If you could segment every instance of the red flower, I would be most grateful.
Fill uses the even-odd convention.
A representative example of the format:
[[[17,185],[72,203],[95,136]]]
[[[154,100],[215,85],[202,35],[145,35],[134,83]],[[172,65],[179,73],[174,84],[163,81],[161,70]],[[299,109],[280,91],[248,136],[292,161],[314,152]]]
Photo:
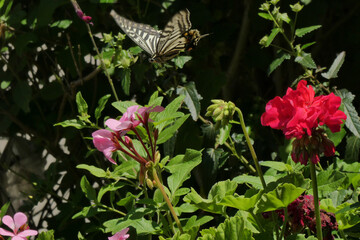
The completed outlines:
[[[282,130],[287,139],[296,138],[293,144],[293,148],[292,157],[295,162],[300,162],[305,165],[309,158],[316,164],[319,160],[319,154],[324,152],[326,156],[333,156],[335,149],[333,144],[317,126],[327,125],[332,132],[336,132],[340,131],[341,125],[347,116],[341,111],[337,109],[341,106],[341,98],[332,94],[315,97],[315,93],[312,86],[307,86],[307,81],[303,80],[299,82],[296,90],[289,88],[283,98],[277,96],[266,104],[266,110],[261,117],[261,122],[263,126],[269,126],[273,128]]]

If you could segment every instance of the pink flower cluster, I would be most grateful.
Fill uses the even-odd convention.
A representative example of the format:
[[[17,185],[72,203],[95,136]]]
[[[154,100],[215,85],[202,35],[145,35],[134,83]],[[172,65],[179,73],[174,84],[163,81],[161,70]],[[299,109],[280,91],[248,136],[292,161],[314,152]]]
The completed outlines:
[[[35,230],[31,230],[27,224],[27,217],[24,213],[20,212],[17,212],[12,219],[12,216],[6,215],[2,218],[2,222],[12,230],[12,232],[4,229],[0,227],[0,235],[5,236],[10,236],[12,240],[27,240],[28,235],[29,236],[34,236],[38,234],[39,233]]]
[[[304,144],[308,144],[312,141],[318,143],[315,148],[321,148],[325,150],[325,155],[332,156],[335,151],[332,143],[330,144],[323,131],[318,129],[318,126],[326,125],[332,132],[337,132],[341,130],[341,125],[346,118],[346,116],[342,111],[338,110],[341,104],[341,98],[332,93],[315,97],[315,92],[312,86],[307,87],[307,82],[303,80],[299,82],[296,90],[289,88],[283,98],[277,96],[266,104],[266,110],[261,117],[261,122],[263,126],[269,126],[272,128],[282,130],[287,139],[294,138],[304,140],[296,142],[298,148],[293,151],[292,157],[294,161],[306,164],[310,157],[315,164],[319,161],[319,151],[309,151]],[[313,135],[317,136],[315,140],[310,140]]]
[[[93,25],[92,21],[91,23],[92,18],[91,16],[87,16],[85,15],[76,1],[77,0],[71,0],[72,3],[76,13],[80,19],[84,21],[84,22],[88,24]]]
[[[124,114],[119,120],[113,119],[108,119],[105,123],[112,131],[104,129],[98,130],[92,133],[93,138],[93,142],[96,148],[104,154],[105,156],[111,163],[116,164],[116,161],[112,157],[113,152],[120,150],[142,164],[147,164],[147,159],[139,155],[133,146],[131,138],[127,136],[125,136],[127,132],[132,131],[135,133],[139,140],[143,143],[142,139],[136,130],[136,127],[141,124],[142,124],[147,131],[147,132],[151,141],[150,131],[148,123],[152,121],[149,117],[151,112],[160,112],[164,110],[164,108],[160,106],[152,107],[141,107],[137,105],[128,108]],[[156,141],[157,135],[156,129],[153,134],[155,139],[154,142]],[[156,147],[152,146],[153,154]],[[152,155],[149,154],[148,158],[152,159]],[[151,142],[153,146],[155,144]]]
[[[288,213],[288,219],[286,227],[286,235],[303,232],[307,226],[313,233],[316,233],[316,219],[315,214],[314,199],[312,195],[301,195],[287,207]],[[320,215],[322,228],[324,235],[324,240],[330,240],[335,239],[331,233],[331,232],[338,229],[338,225],[336,221],[335,214],[321,210]],[[274,212],[276,212],[282,221],[285,221],[284,210],[278,210]],[[263,216],[268,219],[269,213],[264,213]]]

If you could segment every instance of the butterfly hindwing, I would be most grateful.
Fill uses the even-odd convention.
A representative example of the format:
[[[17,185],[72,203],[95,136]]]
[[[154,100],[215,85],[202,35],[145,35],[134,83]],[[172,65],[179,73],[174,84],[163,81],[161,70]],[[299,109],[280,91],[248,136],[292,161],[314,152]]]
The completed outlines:
[[[138,45],[145,51],[151,55],[155,55],[157,52],[157,45],[161,36],[161,32],[151,27],[150,25],[137,23],[129,20],[119,15],[113,10],[111,10],[110,14],[114,19],[120,28]]]

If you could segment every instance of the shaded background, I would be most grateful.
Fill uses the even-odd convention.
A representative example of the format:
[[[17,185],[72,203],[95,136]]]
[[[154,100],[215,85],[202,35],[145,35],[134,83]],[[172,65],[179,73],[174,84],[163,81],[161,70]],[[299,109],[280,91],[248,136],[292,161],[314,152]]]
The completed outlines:
[[[3,144],[0,161],[0,205],[11,200],[11,211],[27,211],[38,219],[32,225],[53,229],[58,238],[72,239],[80,230],[101,224],[101,222],[85,223],[83,219],[71,220],[72,216],[82,209],[86,200],[78,184],[84,172],[76,169],[76,165],[83,163],[109,167],[107,161],[97,161],[92,157],[84,157],[92,145],[90,140],[84,140],[82,136],[90,136],[91,131],[79,131],[69,128],[53,127],[55,123],[76,117],[75,93],[80,90],[89,105],[89,113],[93,112],[100,97],[111,92],[107,79],[96,67],[95,52],[84,24],[76,15],[70,1],[26,0],[15,0],[6,18],[1,17],[1,58],[0,79],[1,83],[0,120],[0,132]],[[198,92],[202,97],[202,116],[213,97],[233,101],[243,112],[247,123],[252,129],[252,134],[259,159],[269,161],[270,155],[283,141],[282,134],[260,126],[260,116],[264,110],[265,103],[277,95],[283,95],[292,82],[303,72],[301,66],[291,61],[286,62],[269,76],[265,73],[276,52],[273,48],[262,49],[258,43],[265,34],[269,34],[272,27],[271,23],[258,16],[258,8],[262,2],[257,0],[199,1],[183,1],[132,0],[107,3],[93,0],[78,2],[84,12],[93,18],[92,32],[96,36],[112,32],[116,34],[120,30],[109,14],[112,8],[121,15],[134,21],[163,27],[173,14],[184,8],[190,9],[193,28],[212,35],[201,40],[198,47],[191,52],[192,59],[183,69],[171,70],[156,78],[154,67],[148,61],[144,53],[132,68],[130,95],[126,95],[121,87],[122,72],[119,68],[113,77],[116,89],[121,100],[135,99],[139,104],[145,104],[158,86],[169,92],[178,85],[180,77],[186,77],[187,82],[194,81]],[[356,0],[316,0],[305,6],[298,16],[298,28],[322,24],[320,29],[298,40],[302,43],[317,41],[308,50],[319,67],[329,67],[338,53],[346,50],[346,57],[338,78],[332,81],[332,86],[349,89],[355,95],[359,94],[360,16],[360,2]],[[246,170],[230,158],[220,170],[205,155],[201,168],[196,170],[196,177],[187,183],[205,194],[214,182],[234,177]],[[200,127],[201,123],[189,119],[178,134],[174,154],[184,153],[185,148],[200,149],[214,145],[203,137]],[[281,1],[281,10],[293,17],[288,5],[297,1]],[[61,28],[52,24],[65,19],[73,21],[69,27]],[[109,105],[104,114],[115,118],[119,113]],[[130,39],[125,39],[124,49],[135,45]],[[1,10],[2,17],[11,2],[7,0]],[[99,50],[106,45],[95,37]],[[354,107],[359,108],[359,98],[355,98]],[[202,182],[203,174],[209,177],[206,183]],[[87,239],[100,237],[95,234]],[[99,181],[88,177],[93,182]],[[79,70],[75,67],[74,58]]]

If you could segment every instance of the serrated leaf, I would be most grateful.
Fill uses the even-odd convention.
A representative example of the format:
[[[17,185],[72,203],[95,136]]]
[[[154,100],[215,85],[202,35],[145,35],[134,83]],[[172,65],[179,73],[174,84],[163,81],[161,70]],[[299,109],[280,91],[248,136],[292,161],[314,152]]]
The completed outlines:
[[[229,137],[231,132],[230,133],[232,126],[231,124],[228,124],[223,127],[221,128],[220,129],[219,133],[216,138],[216,143],[221,145],[225,144],[225,143]]]
[[[311,54],[306,53],[302,53],[302,55],[295,58],[295,62],[297,62],[301,64],[303,66],[307,68],[314,69],[318,68],[317,67],[314,61],[311,56]]]
[[[101,202],[101,200],[104,194],[110,191],[115,191],[121,188],[126,185],[124,182],[114,182],[116,183],[112,183],[108,185],[101,187],[98,193],[97,200],[99,202]]]
[[[79,115],[82,116],[87,115],[88,111],[88,106],[86,102],[82,96],[81,92],[79,91],[76,95],[76,101]]]
[[[268,47],[272,42],[277,35],[281,30],[280,28],[274,28],[273,30],[272,28],[271,34],[268,36],[265,47]]]
[[[202,100],[202,96],[198,93],[194,82],[190,82],[186,84],[184,85],[186,86],[178,86],[176,92],[178,95],[182,95],[185,96],[184,101],[187,106],[188,107],[193,120],[197,121],[201,108],[200,100]]]
[[[173,59],[172,60],[178,68],[182,69],[185,63],[191,60],[193,58],[190,56],[179,56]]]
[[[261,197],[261,198],[256,205],[256,210],[255,208],[254,212],[259,213],[265,212],[272,211],[286,207],[301,195],[305,190],[304,188],[297,187],[291,184],[285,183],[278,186],[273,190],[267,193],[264,193]]]
[[[296,36],[301,37],[302,37],[308,33],[309,33],[321,27],[321,25],[316,25],[308,27],[297,29],[296,28],[295,34]]]
[[[354,96],[352,93],[345,89],[341,89],[341,90],[336,91],[336,95],[340,96],[342,100],[342,102],[344,106],[344,110],[343,110],[347,117],[346,121],[345,122],[346,127],[357,137],[360,138],[360,122],[358,114],[355,108],[352,103]]]
[[[261,194],[256,194],[249,198],[248,198],[244,196],[235,196],[233,195],[225,196],[218,204],[234,208],[241,210],[247,211],[254,208],[256,203],[257,202],[260,195]]]
[[[267,69],[267,74],[268,76],[282,64],[284,60],[287,60],[291,58],[290,54],[282,52],[272,61],[272,62],[269,66],[268,71]]]
[[[349,163],[350,163],[358,161],[359,157],[360,143],[360,138],[359,138],[355,136],[351,136],[347,138],[345,156],[345,161]]]
[[[106,172],[102,169],[91,165],[84,164],[80,164],[75,167],[79,169],[83,169],[87,170],[93,175],[97,177],[100,177],[101,178],[106,176]]]
[[[165,167],[172,175],[168,177],[168,186],[173,196],[176,192],[181,186],[184,181],[190,178],[190,173],[193,169],[194,168],[201,163],[201,159],[202,153],[199,151],[194,150],[190,149],[187,149],[185,155],[181,155],[176,157],[172,159],[166,167]],[[178,170],[181,169],[181,171]]]
[[[98,120],[101,116],[101,114],[108,100],[111,96],[112,95],[108,94],[99,99],[98,104],[98,105],[95,110],[95,116],[97,122]]]
[[[326,170],[324,171],[320,171],[318,175],[317,176],[318,184],[318,188],[319,198],[323,198],[324,197],[328,194],[336,190],[337,190],[338,187],[342,185],[345,180],[347,179],[346,175],[338,171],[332,170]],[[310,191],[312,195],[312,189]]]
[[[52,240],[56,239],[54,237],[54,230],[48,230],[50,231],[42,232],[36,237],[36,240]]]
[[[325,78],[328,79],[336,78],[338,77],[337,74],[339,71],[345,59],[345,51],[344,51],[339,54],[338,55],[335,59],[330,68],[328,71],[328,72],[320,74]]]
[[[315,44],[317,42],[310,42],[312,43],[308,43],[301,46],[301,50],[303,50]]]
[[[261,182],[259,177],[246,175],[241,175],[234,178],[233,177],[233,181],[237,182],[239,184],[246,183],[250,184],[256,189],[263,189]],[[273,176],[264,176],[265,182],[267,183],[275,181],[277,179]]]
[[[173,137],[176,132],[182,125],[187,119],[190,115],[188,114],[186,115],[181,117],[172,122],[174,123],[163,130],[160,133],[158,139],[157,144],[161,144],[167,141],[171,138]]]

